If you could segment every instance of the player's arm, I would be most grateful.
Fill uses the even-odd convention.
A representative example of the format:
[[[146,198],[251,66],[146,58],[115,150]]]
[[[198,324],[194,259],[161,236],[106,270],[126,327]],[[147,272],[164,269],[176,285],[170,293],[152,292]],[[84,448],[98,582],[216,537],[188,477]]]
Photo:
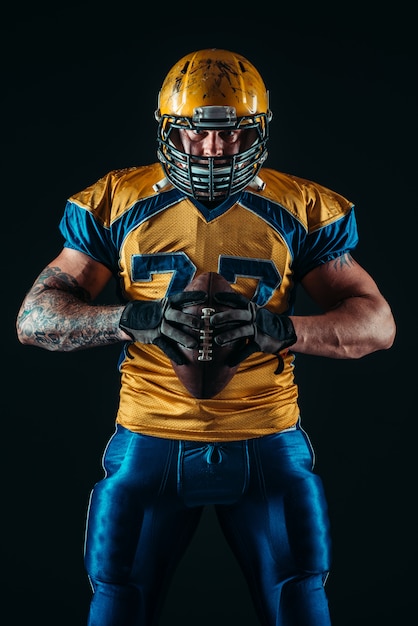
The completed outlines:
[[[340,257],[317,267],[307,274],[302,281],[302,285],[311,298],[316,302],[323,312],[317,315],[301,316],[291,316],[297,339],[291,348],[296,352],[319,356],[350,359],[359,358],[376,351],[390,348],[393,344],[396,331],[395,323],[391,309],[372,278],[348,253]]]
[[[95,305],[94,300],[111,278],[111,273],[105,266],[79,251],[64,248],[57,258],[42,271],[25,297],[17,316],[17,332],[20,343],[42,347],[51,351],[73,351],[125,341],[135,341],[140,343],[157,345],[170,358],[179,363],[183,362],[183,357],[177,350],[176,343],[193,348],[196,343],[196,335],[189,330],[199,327],[199,318],[183,312],[183,307],[191,303],[203,301],[207,295],[202,292],[188,292],[153,301],[134,300],[125,305]]]
[[[21,343],[40,347],[53,351],[72,351],[119,342],[130,338],[118,325],[124,305],[94,305],[93,302],[111,278],[111,272],[105,266],[79,251],[65,248],[39,275],[25,297],[19,311],[16,325],[18,338]]]
[[[318,356],[350,359],[359,358],[376,351],[391,348],[396,330],[393,315],[387,302],[380,292],[374,280],[348,253],[339,258],[317,267],[308,273],[302,281],[302,285],[321,310],[319,315],[280,315],[258,306],[240,294],[221,293],[215,294],[215,299],[230,308],[212,316],[211,323],[215,330],[215,341],[221,345],[227,345],[241,338],[247,338],[247,344],[234,355],[232,365],[236,364],[254,352],[259,351],[278,355],[289,346],[293,351]]]

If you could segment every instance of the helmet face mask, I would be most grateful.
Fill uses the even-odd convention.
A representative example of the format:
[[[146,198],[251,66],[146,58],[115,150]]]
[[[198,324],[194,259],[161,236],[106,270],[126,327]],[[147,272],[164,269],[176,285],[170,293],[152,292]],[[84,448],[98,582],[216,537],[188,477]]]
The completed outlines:
[[[243,57],[223,50],[205,50],[187,56],[180,60],[167,76],[159,95],[159,108],[155,114],[158,121],[158,146],[157,155],[170,182],[186,194],[203,201],[221,201],[230,195],[242,190],[252,182],[267,157],[266,143],[268,138],[268,125],[272,115],[268,107],[268,95],[258,71]],[[182,130],[196,131],[209,130],[238,130],[243,131],[240,143],[240,152],[232,155],[212,156],[194,156],[185,151],[180,137]]]

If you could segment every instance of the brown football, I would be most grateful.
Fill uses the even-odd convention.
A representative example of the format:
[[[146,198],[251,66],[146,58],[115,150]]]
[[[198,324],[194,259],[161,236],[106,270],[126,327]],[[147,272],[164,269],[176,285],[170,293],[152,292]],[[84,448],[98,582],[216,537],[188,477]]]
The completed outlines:
[[[199,399],[207,399],[216,396],[230,381],[236,373],[238,366],[230,367],[225,362],[231,352],[237,348],[237,343],[232,347],[221,347],[213,339],[213,332],[209,325],[209,317],[216,312],[224,311],[228,308],[215,302],[213,297],[216,292],[234,292],[227,280],[219,274],[214,272],[207,272],[199,275],[187,286],[186,291],[205,291],[208,295],[207,301],[202,304],[197,304],[184,307],[183,311],[201,317],[201,324],[199,341],[199,346],[195,350],[177,346],[188,361],[183,365],[178,365],[172,361],[173,368],[181,382],[191,395]]]

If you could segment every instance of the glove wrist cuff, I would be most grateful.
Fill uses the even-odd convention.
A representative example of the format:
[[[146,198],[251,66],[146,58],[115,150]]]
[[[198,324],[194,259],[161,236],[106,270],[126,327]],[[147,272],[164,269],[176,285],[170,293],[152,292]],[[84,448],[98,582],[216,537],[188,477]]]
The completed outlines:
[[[286,338],[283,344],[283,348],[287,348],[296,343],[297,337],[294,326],[292,321],[289,317],[285,315],[281,315],[280,317],[283,324],[285,328],[286,334]]]

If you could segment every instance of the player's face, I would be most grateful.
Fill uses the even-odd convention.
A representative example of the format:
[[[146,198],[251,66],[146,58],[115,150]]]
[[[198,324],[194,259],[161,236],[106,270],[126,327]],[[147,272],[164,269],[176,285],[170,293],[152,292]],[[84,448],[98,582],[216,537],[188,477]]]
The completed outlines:
[[[255,139],[255,132],[251,130],[240,129],[236,130],[193,130],[185,129],[179,131],[180,139],[185,153],[193,156],[206,157],[213,157],[232,156],[247,149]]]

